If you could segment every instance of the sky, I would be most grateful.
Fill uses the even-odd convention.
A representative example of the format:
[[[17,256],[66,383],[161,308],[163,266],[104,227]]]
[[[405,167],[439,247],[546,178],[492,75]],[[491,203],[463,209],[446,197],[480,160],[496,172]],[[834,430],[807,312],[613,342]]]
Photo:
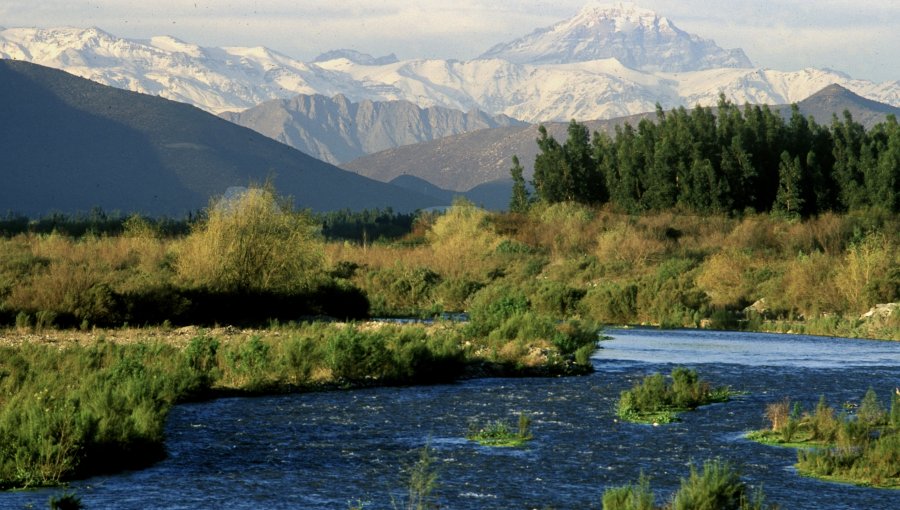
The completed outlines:
[[[476,57],[494,45],[512,40],[575,15],[589,0],[246,0],[0,0],[0,27],[97,27],[120,37],[143,39],[164,34],[202,46],[264,46],[307,62],[329,50],[348,48],[378,56],[394,53],[401,59],[430,58],[468,60]],[[681,29],[714,41],[724,48],[742,48],[756,66],[788,71],[811,67],[838,70],[857,78],[881,82],[900,80],[900,0],[635,0],[636,5],[657,11]]]

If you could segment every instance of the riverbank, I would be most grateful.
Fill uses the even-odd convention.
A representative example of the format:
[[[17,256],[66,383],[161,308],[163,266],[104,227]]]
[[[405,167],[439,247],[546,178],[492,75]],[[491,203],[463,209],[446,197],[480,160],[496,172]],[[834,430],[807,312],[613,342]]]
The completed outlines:
[[[589,357],[577,352],[593,352],[598,337],[596,330],[556,331],[555,341],[575,333],[592,340],[566,352],[545,335],[499,341],[491,336],[474,335],[468,324],[442,323],[428,324],[358,323],[311,323],[247,330],[232,328],[161,328],[82,331],[3,331],[0,341],[0,488],[43,486],[102,473],[139,468],[160,460],[165,454],[163,428],[168,411],[178,402],[238,395],[252,395],[398,385],[447,383],[464,378],[508,376],[559,376],[585,374],[592,370]]]

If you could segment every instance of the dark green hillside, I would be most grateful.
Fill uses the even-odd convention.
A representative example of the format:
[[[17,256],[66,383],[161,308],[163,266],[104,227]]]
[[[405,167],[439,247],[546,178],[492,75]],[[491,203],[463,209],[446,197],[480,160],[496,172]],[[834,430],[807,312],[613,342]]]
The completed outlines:
[[[292,196],[297,206],[319,211],[388,207],[401,212],[437,205],[435,199],[362,177],[317,160],[248,129],[233,124],[191,106],[156,97],[112,88],[55,70],[20,61],[1,60],[0,65],[0,171],[4,185],[0,189],[0,209],[34,216],[52,211],[71,213],[100,207],[104,210],[178,216],[206,207],[210,197],[222,194],[230,187],[262,182],[272,176],[279,193]]]

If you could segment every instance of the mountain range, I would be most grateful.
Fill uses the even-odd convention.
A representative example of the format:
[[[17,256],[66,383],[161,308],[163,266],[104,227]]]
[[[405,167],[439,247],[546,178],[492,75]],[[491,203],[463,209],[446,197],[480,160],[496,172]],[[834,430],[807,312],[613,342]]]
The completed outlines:
[[[207,206],[211,197],[224,195],[230,189],[271,181],[281,194],[292,196],[296,206],[316,210],[388,208],[405,212],[447,203],[438,199],[341,170],[251,130],[229,122],[190,105],[106,86],[57,70],[21,61],[0,60],[0,210],[35,216],[55,212],[71,213],[86,212],[96,207],[109,211],[179,217]]]
[[[320,95],[298,95],[290,99],[272,100],[241,112],[226,112],[219,115],[223,118],[256,131],[322,160],[336,164],[347,162],[365,155],[400,146],[423,142],[471,131],[490,128],[525,125],[523,122],[501,115],[492,116],[476,110],[468,112],[439,107],[421,108],[408,101],[364,101],[355,103],[340,95],[330,98]]]
[[[487,51],[481,58],[469,61],[416,59],[399,61],[394,57],[373,57],[348,50],[331,51],[312,62],[302,62],[264,47],[205,48],[164,35],[144,40],[123,39],[96,28],[11,28],[0,31],[0,56],[59,68],[101,83],[189,103],[214,113],[243,110],[272,99],[289,99],[299,94],[345,97],[349,101],[409,101],[422,108],[437,107],[501,114],[530,123],[611,118],[653,111],[657,102],[665,108],[715,104],[721,91],[736,104],[787,104],[799,101],[835,82],[864,97],[900,107],[900,82],[872,83],[829,70],[782,71],[754,68],[740,50],[724,50],[712,42],[681,31],[672,21],[628,3],[601,7],[590,5],[569,20]]]

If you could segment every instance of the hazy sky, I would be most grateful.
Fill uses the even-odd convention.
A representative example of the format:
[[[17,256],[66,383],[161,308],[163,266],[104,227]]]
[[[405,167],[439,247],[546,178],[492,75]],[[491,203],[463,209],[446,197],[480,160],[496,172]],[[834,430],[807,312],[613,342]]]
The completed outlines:
[[[400,58],[440,58],[471,59],[497,43],[505,42],[576,14],[589,0],[512,1],[472,0],[35,0],[0,0],[0,25],[7,27],[95,26],[125,38],[147,38],[154,35],[169,35],[203,46],[265,46],[301,60],[310,60],[322,52],[342,48],[351,48],[378,56],[394,52]],[[670,18],[679,28],[716,41],[723,48],[742,48],[755,65],[788,71],[810,67],[829,68],[845,72],[854,77],[879,81],[900,80],[900,0],[636,0],[639,6],[652,9]]]

